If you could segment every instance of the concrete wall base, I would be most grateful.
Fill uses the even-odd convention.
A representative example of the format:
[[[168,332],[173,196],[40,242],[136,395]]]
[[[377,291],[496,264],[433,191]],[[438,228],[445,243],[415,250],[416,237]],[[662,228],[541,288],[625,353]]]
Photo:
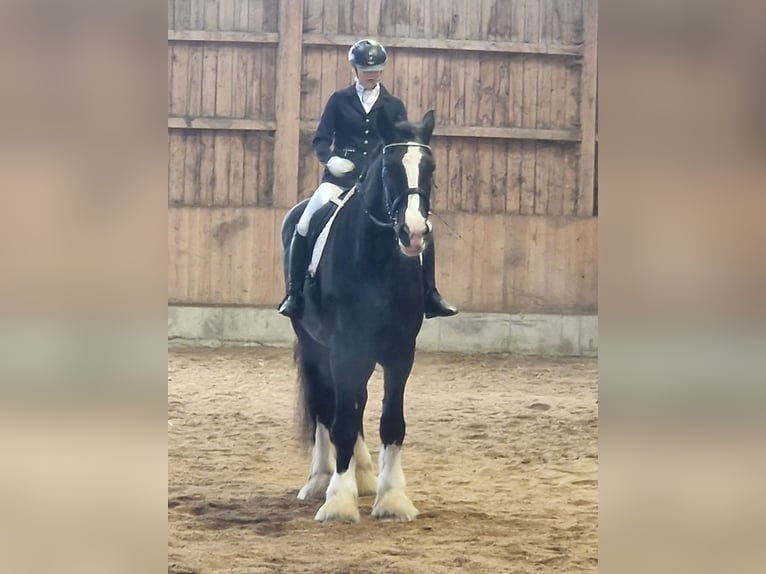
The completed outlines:
[[[592,315],[477,313],[463,312],[454,317],[425,320],[418,338],[417,349],[425,351],[449,351],[473,353],[503,352],[526,355],[581,356],[598,356],[598,316]],[[246,307],[212,307],[168,306],[168,337],[170,345],[184,344],[204,346],[237,345],[291,346],[295,338],[289,320],[279,315],[275,309]]]

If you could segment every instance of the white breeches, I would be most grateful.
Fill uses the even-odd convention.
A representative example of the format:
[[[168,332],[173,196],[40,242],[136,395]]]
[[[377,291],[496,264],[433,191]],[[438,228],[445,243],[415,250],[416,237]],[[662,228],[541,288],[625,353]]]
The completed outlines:
[[[322,182],[313,194],[295,228],[297,233],[305,237],[308,233],[310,220],[314,213],[333,198],[337,198],[343,191],[343,188],[329,182]]]

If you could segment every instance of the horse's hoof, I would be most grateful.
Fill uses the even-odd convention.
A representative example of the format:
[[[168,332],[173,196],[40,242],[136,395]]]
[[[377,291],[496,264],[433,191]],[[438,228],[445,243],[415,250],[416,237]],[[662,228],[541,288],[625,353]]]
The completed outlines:
[[[329,521],[338,522],[359,522],[360,517],[356,499],[349,496],[338,496],[337,495],[329,498],[318,510],[314,518],[317,521],[325,522]]]
[[[331,480],[332,473],[327,473],[321,473],[311,476],[306,484],[301,489],[297,497],[299,500],[307,500],[311,498],[323,498]]]
[[[361,469],[357,466],[356,474],[356,478],[358,493],[359,496],[368,496],[376,494],[377,480],[373,468],[371,467],[367,469]]]
[[[416,518],[418,511],[403,490],[389,490],[381,497],[377,498],[373,506],[372,512],[372,516],[381,519],[391,519],[405,521],[410,521]]]

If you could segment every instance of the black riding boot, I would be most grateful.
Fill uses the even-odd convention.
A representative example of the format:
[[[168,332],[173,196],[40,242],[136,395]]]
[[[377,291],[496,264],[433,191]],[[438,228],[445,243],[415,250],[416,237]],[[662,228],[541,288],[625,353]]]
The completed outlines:
[[[287,296],[278,309],[281,314],[296,319],[300,319],[303,313],[304,302],[303,299],[303,291],[304,281],[307,270],[307,261],[308,255],[307,242],[307,238],[295,232],[291,241],[289,255],[289,276],[287,292]]]
[[[458,313],[458,309],[442,298],[435,286],[435,250],[433,236],[428,247],[423,253],[422,257],[424,300],[424,312],[426,318],[453,316]]]

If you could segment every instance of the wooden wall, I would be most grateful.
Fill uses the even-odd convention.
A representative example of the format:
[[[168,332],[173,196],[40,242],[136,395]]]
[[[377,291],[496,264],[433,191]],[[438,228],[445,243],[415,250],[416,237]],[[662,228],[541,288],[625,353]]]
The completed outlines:
[[[331,93],[354,79],[345,57],[349,46],[360,37],[376,37],[388,48],[390,58],[382,82],[405,102],[411,119],[419,119],[428,109],[436,110],[437,122],[433,144],[437,165],[433,220],[438,237],[437,268],[439,285],[445,296],[467,311],[594,312],[597,298],[597,221],[594,215],[596,0],[169,0],[169,101],[169,302],[179,304],[276,305],[283,293],[279,228],[286,209],[315,189],[322,171],[309,145],[324,103]]]

